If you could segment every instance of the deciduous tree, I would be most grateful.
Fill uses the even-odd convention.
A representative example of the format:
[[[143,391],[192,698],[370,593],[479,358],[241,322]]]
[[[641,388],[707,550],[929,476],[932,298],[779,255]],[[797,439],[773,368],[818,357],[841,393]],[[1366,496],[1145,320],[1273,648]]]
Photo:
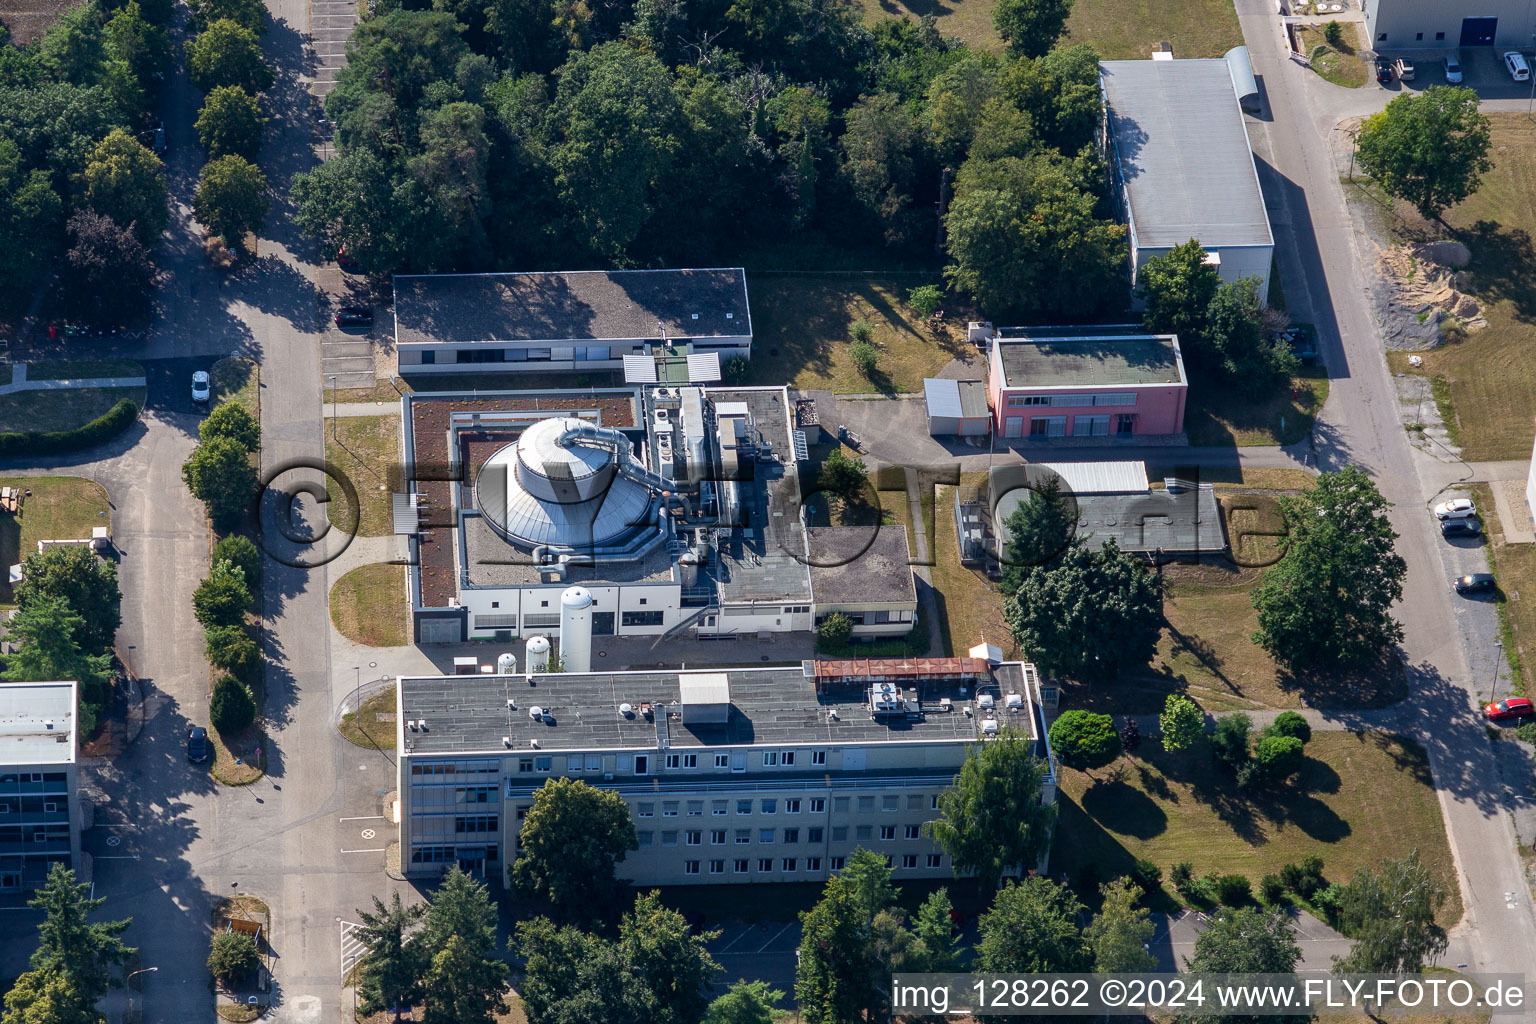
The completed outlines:
[[[211,941],[207,965],[210,972],[217,981],[230,985],[250,976],[258,965],[260,957],[256,944],[249,934],[238,932],[228,932],[215,935]]]
[[[1093,971],[1107,973],[1143,973],[1155,970],[1158,962],[1146,947],[1156,932],[1156,926],[1150,919],[1150,909],[1138,905],[1143,891],[1122,878],[1101,886],[1102,906],[1085,931],[1085,936],[1093,952]]]
[[[71,305],[79,316],[97,323],[116,324],[135,321],[146,312],[154,281],[154,265],[145,246],[130,229],[93,210],[86,209],[73,214],[67,225],[72,244],[67,254],[66,280],[71,292]]]
[[[1191,749],[1199,740],[1204,730],[1204,716],[1198,706],[1188,698],[1178,694],[1169,694],[1165,701],[1165,707],[1159,718],[1159,725],[1165,750],[1176,752]]]
[[[913,933],[922,944],[926,954],[926,963],[922,970],[934,973],[944,973],[956,970],[959,963],[959,933],[954,924],[953,913],[954,909],[946,888],[942,887],[929,895],[921,905],[913,923]]]
[[[955,779],[954,785],[939,795],[939,817],[923,826],[948,855],[957,874],[975,874],[983,890],[994,889],[1005,872],[1011,868],[1021,875],[1037,861],[1047,845],[1056,806],[1042,803],[1042,780],[1049,767],[1034,755],[1032,741],[1010,730],[972,748]]]
[[[260,446],[260,426],[245,407],[235,402],[228,402],[215,408],[200,422],[198,429],[200,441],[206,442],[218,437],[231,438],[249,452],[256,452]]]
[[[891,882],[891,872],[883,856],[861,847],[848,856],[845,867],[841,874],[848,884],[861,913],[870,920],[877,914],[895,904],[897,893]]]
[[[1207,336],[1208,311],[1222,284],[1216,267],[1207,261],[1208,253],[1196,238],[1172,247],[1167,254],[1146,259],[1138,269],[1136,287],[1145,304],[1142,323],[1149,332],[1177,334],[1184,352],[1209,361],[1211,356]]]
[[[234,155],[253,161],[259,151],[267,118],[263,117],[257,99],[238,85],[223,85],[213,89],[206,97],[196,122],[199,139],[211,157]]]
[[[1121,755],[1122,749],[1120,738],[1110,715],[1091,713],[1077,708],[1061,713],[1050,727],[1049,736],[1052,751],[1060,763],[1068,767],[1087,772],[1108,765]]]
[[[205,629],[205,656],[211,665],[224,669],[242,680],[250,678],[258,666],[260,654],[258,646],[245,627],[239,625],[212,626]]]
[[[82,621],[74,639],[86,654],[109,654],[121,621],[120,594],[115,561],[98,556],[90,547],[82,545],[53,545],[41,551],[28,554],[22,562],[24,580],[14,588],[13,595],[18,606],[24,608],[38,600],[48,598],[63,599]]]
[[[199,222],[228,247],[233,247],[241,241],[246,233],[259,231],[270,204],[265,177],[256,166],[239,156],[228,155],[212,160],[204,167],[193,202],[193,212]]]
[[[252,94],[260,93],[271,87],[274,81],[274,73],[262,55],[256,33],[237,21],[223,18],[213,21],[186,45],[187,67],[193,84],[207,93],[221,86],[237,86]]]
[[[576,919],[602,912],[602,907],[611,905],[621,888],[615,877],[616,865],[639,844],[626,803],[615,793],[593,787],[578,779],[551,778],[535,791],[534,801],[521,827],[522,849],[511,870],[512,882],[521,890],[547,900],[563,914]]]
[[[255,545],[249,538],[239,534],[232,534],[222,538],[215,544],[212,554],[212,560],[215,564],[221,561],[229,562],[240,570],[243,578],[248,584],[253,583],[260,578],[261,564],[261,555]]]
[[[79,729],[81,736],[91,735],[110,700],[110,657],[106,654],[92,654],[83,649],[81,640],[86,628],[83,618],[61,597],[42,596],[34,598],[18,609],[8,624],[8,640],[18,645],[16,652],[6,658],[2,679],[11,682],[30,682],[60,680],[78,681]]]
[[[774,1007],[785,997],[782,991],[771,989],[767,982],[741,980],[731,986],[725,993],[711,1002],[703,1019],[704,1024],[772,1024]]]
[[[199,622],[205,626],[232,625],[243,622],[245,613],[251,603],[251,593],[245,582],[242,570],[228,562],[214,562],[208,578],[204,580],[193,593],[194,610]]]
[[[1448,941],[1444,930],[1434,920],[1447,900],[1447,889],[1431,875],[1414,849],[1405,859],[1386,859],[1376,868],[1362,865],[1341,889],[1338,904],[1339,925],[1356,942],[1347,955],[1334,958],[1334,971],[1401,975],[1419,973],[1444,953]]]
[[[188,27],[195,33],[204,31],[211,24],[220,20],[231,21],[257,34],[266,33],[268,26],[268,11],[262,0],[189,0],[189,13]]]
[[[1094,954],[1077,922],[1085,910],[1069,888],[1042,876],[1032,876],[1018,882],[1011,882],[998,892],[990,909],[979,918],[980,941],[977,945],[974,968],[980,972],[999,973],[1085,972],[1092,969]]]
[[[240,442],[228,437],[216,437],[197,446],[184,464],[182,475],[192,494],[205,504],[210,518],[219,530],[228,530],[238,525],[256,494],[257,476],[248,451]]]
[[[1000,0],[993,13],[994,27],[1014,55],[1025,57],[1041,57],[1053,48],[1065,27],[1073,5],[1072,0]]]
[[[1293,973],[1301,959],[1301,951],[1289,918],[1283,910],[1263,910],[1253,907],[1232,908],[1224,907],[1215,912],[1208,925],[1196,939],[1193,955],[1186,959],[1186,970],[1193,972],[1226,973]],[[1305,1016],[1291,1017],[1259,1016],[1224,1013],[1221,1020],[1233,1024],[1300,1024],[1310,1018]],[[1180,1024],[1189,1024],[1210,1018],[1194,1017],[1179,1017]]]
[[[862,915],[860,900],[852,886],[840,876],[835,875],[828,882],[821,900],[812,909],[801,914],[802,936],[796,973],[795,997],[802,1016],[809,1024],[843,1024],[862,1019],[866,1009],[877,1002],[875,969],[866,949],[866,933],[870,920]]]
[[[1313,492],[1280,499],[1281,513],[1289,533],[1281,542],[1282,559],[1266,571],[1253,596],[1259,627],[1252,638],[1283,663],[1297,669],[1333,664],[1351,666],[1369,663],[1402,637],[1402,626],[1391,616],[1391,607],[1401,596],[1407,563],[1393,550],[1396,536],[1386,516],[1388,504],[1362,469],[1352,465],[1339,472],[1321,474]]]
[[[1357,141],[1359,165],[1390,194],[1414,206],[1426,218],[1438,219],[1442,211],[1474,194],[1481,184],[1481,177],[1491,169],[1491,121],[1479,111],[1479,97],[1472,88],[1432,85],[1417,95],[1403,94],[1391,101],[1383,111],[1365,119]]]

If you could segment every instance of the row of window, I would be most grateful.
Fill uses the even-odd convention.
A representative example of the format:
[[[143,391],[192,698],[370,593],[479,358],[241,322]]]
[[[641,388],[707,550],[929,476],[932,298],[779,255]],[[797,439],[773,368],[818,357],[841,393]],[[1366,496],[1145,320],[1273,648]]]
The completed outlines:
[[[67,803],[63,800],[44,800],[37,797],[33,797],[14,802],[6,802],[0,801],[0,815],[7,815],[14,812],[23,814],[30,813],[54,813],[66,809]]]
[[[457,774],[492,774],[500,772],[500,764],[496,759],[430,763],[413,763],[411,767],[411,775],[418,776],[448,775]]]
[[[1436,41],[1443,41],[1446,37],[1445,31],[1435,32],[1434,37]],[[1377,37],[1377,41],[1386,41],[1389,35],[1385,32],[1380,32]],[[1416,42],[1424,40],[1424,33],[1418,31],[1415,35]]]
[[[818,872],[822,870],[822,857],[795,858],[781,858],[777,871],[794,873],[802,868],[808,872]],[[736,858],[731,861],[733,874],[749,874],[752,858]],[[705,862],[690,859],[684,861],[684,875],[700,875]],[[726,859],[712,859],[707,862],[709,874],[717,875],[726,873]],[[756,870],[761,873],[773,872],[775,868],[775,859],[766,857],[756,859]],[[900,867],[915,870],[919,865],[918,854],[902,855]],[[927,868],[938,869],[943,866],[943,855],[930,853],[927,858]],[[830,857],[829,862],[830,870],[841,871],[846,865],[846,859],[842,857]],[[896,865],[893,856],[885,856],[886,866],[893,869]]]
[[[827,835],[824,826],[803,828],[795,827],[781,829],[767,828],[757,829],[756,840],[758,844],[772,844],[779,841],[787,845],[800,844],[802,830],[805,834],[805,842],[812,845],[822,843]],[[747,845],[753,842],[753,829],[708,829],[708,845],[722,846],[733,840],[736,845]],[[704,844],[705,829],[682,830],[684,846],[699,846]],[[862,825],[854,827],[854,838],[859,841],[869,841],[875,838],[875,826]],[[902,827],[902,837],[905,841],[922,839],[921,824],[909,824]],[[893,841],[897,840],[897,826],[889,825],[879,827],[879,841]],[[849,837],[849,826],[834,826],[831,830],[832,842],[847,842]],[[641,848],[652,847],[655,841],[655,833],[651,831],[638,831],[637,836]],[[679,832],[674,830],[661,832],[661,846],[677,846]]]
[[[1006,403],[1008,407],[1028,407],[1039,406],[1062,407],[1121,407],[1134,406],[1137,402],[1137,393],[1107,393],[1103,394],[1083,394],[1010,396]]]
[[[490,833],[497,832],[499,828],[499,815],[466,815],[453,817],[453,833]],[[446,832],[449,815],[420,814],[413,817],[413,830],[420,834],[436,834]]]
[[[908,794],[904,802],[899,795],[885,794],[880,797],[879,810],[883,812],[895,812],[902,809],[913,810],[938,808],[938,795]],[[704,815],[705,800],[669,800],[661,802],[661,817],[675,817],[685,810],[688,817],[700,817]],[[826,812],[826,797],[786,798],[782,801],[784,814],[799,814],[804,809],[813,814]],[[777,798],[760,798],[755,804],[757,812],[765,815],[778,813],[781,801]],[[656,817],[656,801],[640,801],[635,806],[635,815],[640,818]],[[876,810],[876,797],[871,794],[857,797],[857,811],[870,814]],[[739,816],[753,815],[754,799],[739,798],[734,801],[735,814]],[[725,816],[731,808],[732,801],[724,799],[710,800],[711,816]],[[853,808],[852,798],[847,796],[832,797],[834,812],[847,813]]]
[[[413,863],[451,863],[458,859],[459,848],[451,846],[422,846],[414,849],[411,858]],[[498,858],[498,850],[494,844],[483,848],[474,847],[477,854],[483,854],[484,861],[495,862]]]
[[[456,350],[456,362],[461,364],[506,362],[568,360],[583,361],[605,361],[611,358],[611,346],[576,346],[557,349],[548,348],[500,349],[481,348]],[[437,351],[427,350],[421,352],[421,364],[436,365]]]
[[[1099,415],[1078,414],[1073,419],[1072,436],[1108,436],[1110,432],[1111,417],[1107,414]],[[1060,437],[1066,435],[1067,416],[1051,416],[1031,418],[1029,434],[1033,437]],[[1137,420],[1135,414],[1115,414],[1114,430],[1117,435],[1128,435],[1134,433]]]
[[[731,755],[727,752],[715,752],[711,754],[685,753],[670,753],[665,755],[663,763],[668,770],[698,769],[701,763],[712,764],[715,769],[731,769]],[[602,771],[602,754],[597,754],[567,755],[565,767],[566,772]],[[796,766],[797,762],[797,750],[761,751],[761,764],[766,767]],[[552,769],[552,757],[519,757],[517,769],[518,774],[549,773]],[[825,766],[827,751],[813,749],[809,754],[811,766]],[[618,766],[621,770],[630,768],[630,762],[628,755],[618,755]],[[413,765],[412,774],[434,774],[416,770],[422,766]]]

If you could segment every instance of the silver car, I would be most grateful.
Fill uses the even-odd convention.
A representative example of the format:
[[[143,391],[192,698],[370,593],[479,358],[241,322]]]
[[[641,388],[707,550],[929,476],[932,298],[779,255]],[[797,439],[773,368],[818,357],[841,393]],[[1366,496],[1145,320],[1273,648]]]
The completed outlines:
[[[211,395],[211,385],[209,372],[200,370],[193,373],[191,392],[192,401],[196,404],[204,405],[209,402]]]
[[[1458,59],[1454,56],[1448,56],[1445,61],[1445,79],[1448,84],[1460,84],[1463,80],[1463,75],[1462,68]]]

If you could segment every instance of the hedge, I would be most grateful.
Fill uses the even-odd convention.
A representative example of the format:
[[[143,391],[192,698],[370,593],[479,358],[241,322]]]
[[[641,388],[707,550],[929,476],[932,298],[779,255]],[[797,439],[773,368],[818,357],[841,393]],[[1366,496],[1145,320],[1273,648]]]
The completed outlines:
[[[106,413],[91,422],[70,430],[42,432],[18,432],[12,431],[0,433],[0,455],[36,455],[68,452],[91,447],[109,440],[124,431],[137,419],[140,409],[137,403],[129,399],[122,399]]]

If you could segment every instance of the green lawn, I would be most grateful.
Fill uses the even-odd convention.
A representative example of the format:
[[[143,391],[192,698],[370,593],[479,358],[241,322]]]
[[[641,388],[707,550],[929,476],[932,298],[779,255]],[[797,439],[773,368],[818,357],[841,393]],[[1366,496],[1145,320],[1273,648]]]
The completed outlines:
[[[864,12],[866,21],[871,22],[892,16],[901,16],[916,20],[930,13],[935,14],[937,26],[943,36],[959,39],[974,49],[987,50],[1001,50],[1003,45],[993,26],[993,10],[996,0],[950,0],[944,3],[933,0],[855,0]]]
[[[1180,58],[1218,57],[1244,42],[1232,0],[1182,0],[1178,3],[1159,3],[1154,0],[1077,0],[1068,24],[1066,44],[1089,43],[1095,46],[1103,59],[1149,59],[1152,51],[1163,41],[1171,42],[1175,56]]]
[[[1341,23],[1342,35],[1337,45],[1329,44],[1320,28],[1308,27],[1300,28],[1298,33],[1302,52],[1310,54],[1313,70],[1327,81],[1343,87],[1358,88],[1366,84],[1371,77],[1366,63],[1360,59],[1358,52],[1358,31],[1353,23]]]
[[[351,507],[344,492],[338,492],[328,513],[333,523],[350,530],[355,523],[357,536],[386,536],[392,532],[392,501],[389,487],[390,469],[400,463],[400,418],[395,415],[361,417],[339,417],[326,424],[326,458],[350,478],[356,489],[360,510]]]
[[[59,390],[29,390],[0,395],[0,431],[44,432],[66,430],[81,426],[103,415],[122,399],[130,399],[142,405],[145,398],[145,387],[123,388],[75,388]]]
[[[941,636],[948,656],[960,655],[976,644],[986,642],[999,645],[1005,658],[1017,658],[1018,652],[1003,615],[1003,598],[981,570],[960,564],[952,488],[938,488],[935,506],[934,564],[931,573],[939,615]]]
[[[232,402],[241,405],[258,423],[260,416],[260,371],[256,361],[248,358],[231,356],[216,361],[210,369],[214,406]]]
[[[144,377],[144,369],[140,363],[129,360],[72,360],[34,363],[27,364],[27,380],[79,378]]]
[[[36,552],[36,542],[45,539],[81,539],[90,537],[93,527],[111,525],[110,508],[107,494],[100,484],[83,478],[60,476],[28,476],[24,477],[0,477],[0,485],[32,491],[24,499],[20,517],[0,511],[0,556],[6,566],[20,560],[12,552]]]
[[[1527,458],[1531,450],[1531,413],[1536,407],[1536,362],[1529,357],[1536,344],[1536,232],[1536,125],[1521,114],[1492,114],[1494,166],[1477,194],[1443,214],[1452,235],[1470,247],[1472,262],[1468,272],[1470,292],[1481,302],[1489,326],[1423,353],[1423,366],[1416,370],[1394,358],[1393,370],[1421,374],[1444,382],[1441,407],[1453,417],[1447,422],[1468,461]],[[1403,230],[1411,234],[1438,235],[1444,232],[1405,212]]]
[[[1416,851],[1450,893],[1441,921],[1448,927],[1461,917],[1459,891],[1425,752],[1413,741],[1381,733],[1316,732],[1306,748],[1308,759],[1299,779],[1278,793],[1255,798],[1238,790],[1231,773],[1212,758],[1208,743],[1186,754],[1170,755],[1151,741],[1091,777],[1066,768],[1061,771],[1060,817],[1053,844],[1052,872],[1079,876],[1090,863],[1104,881],[1127,873],[1135,859],[1149,859],[1162,868],[1165,880],[1174,864],[1189,861],[1197,876],[1208,872],[1245,874],[1256,886],[1262,876],[1311,854],[1322,856],[1329,881],[1346,881],[1357,867]]]
[[[975,354],[975,348],[964,339],[962,325],[969,314],[952,303],[946,309],[948,332],[935,336],[905,303],[906,294],[924,281],[917,277],[749,275],[754,334],[749,382],[753,384],[790,384],[801,389],[828,389],[839,393],[920,392],[923,378],[934,376],[954,358]],[[880,357],[874,381],[863,376],[851,361],[850,326],[859,319],[871,323]]]
[[[396,689],[392,686],[367,698],[358,710],[344,714],[338,729],[342,736],[355,745],[371,749],[394,749],[396,744],[395,717],[396,713]]]
[[[1191,381],[1184,425],[1192,446],[1244,446],[1292,444],[1309,437],[1316,413],[1327,399],[1329,384],[1324,368],[1304,368],[1302,375],[1293,379],[1291,389],[1279,389],[1266,399],[1256,401],[1228,386]]]
[[[396,647],[408,644],[404,566],[395,564],[372,564],[355,569],[341,577],[333,586],[330,597],[331,620],[341,634],[356,643],[378,647]]]

